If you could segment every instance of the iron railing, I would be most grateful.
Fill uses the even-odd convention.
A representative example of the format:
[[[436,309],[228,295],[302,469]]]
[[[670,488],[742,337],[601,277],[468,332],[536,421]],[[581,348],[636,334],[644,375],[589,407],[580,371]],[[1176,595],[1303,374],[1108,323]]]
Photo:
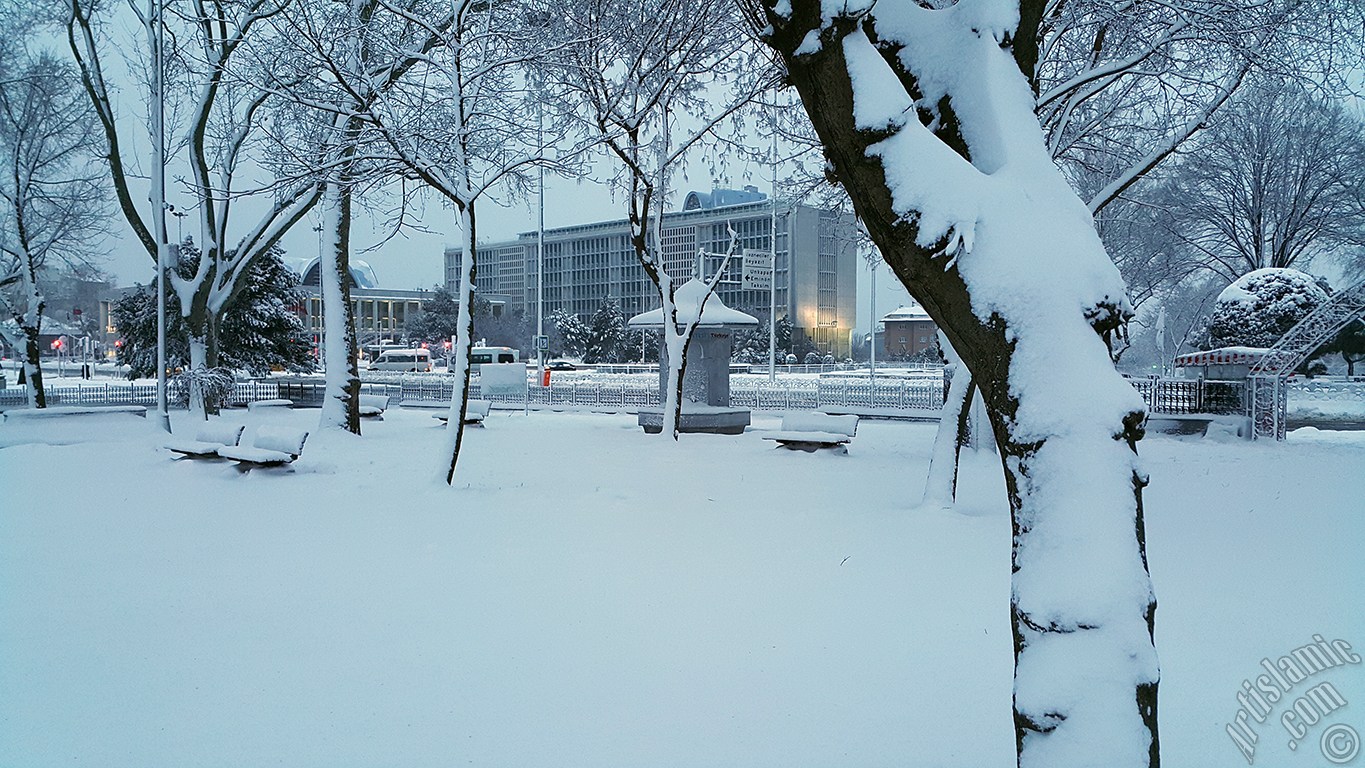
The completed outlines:
[[[1130,383],[1143,398],[1149,413],[1174,415],[1194,414],[1241,415],[1247,412],[1247,385],[1245,381],[1220,381],[1197,379],[1129,379]]]
[[[738,377],[731,380],[731,401],[735,406],[761,410],[802,410],[839,409],[890,416],[936,418],[943,399],[943,381],[934,377],[870,380],[861,376],[769,381]],[[534,406],[565,406],[628,411],[660,405],[658,386],[653,378],[602,377],[553,379],[547,388],[531,382],[524,395],[483,395],[477,379],[471,384],[471,397],[487,399],[504,406]],[[1189,379],[1133,379],[1129,381],[1142,396],[1150,414],[1248,414],[1251,406],[1248,382]],[[46,391],[48,405],[156,405],[154,382],[114,382],[79,386],[47,386]],[[271,379],[235,383],[229,404],[238,407],[257,400],[285,398],[302,407],[321,405],[326,387],[320,380]],[[454,377],[435,375],[406,375],[383,381],[363,381],[362,393],[387,395],[396,400],[450,400]],[[1290,398],[1365,399],[1365,383],[1293,379],[1288,386]],[[0,388],[0,409],[27,407],[27,387]]]

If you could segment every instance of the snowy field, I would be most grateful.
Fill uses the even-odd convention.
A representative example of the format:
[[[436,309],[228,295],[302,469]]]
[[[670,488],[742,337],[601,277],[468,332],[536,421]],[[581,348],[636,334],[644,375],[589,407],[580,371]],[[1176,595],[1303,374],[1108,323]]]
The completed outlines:
[[[778,420],[763,414],[743,437],[687,436],[678,444],[643,434],[628,416],[494,412],[483,429],[471,429],[454,490],[432,481],[440,428],[428,414],[392,410],[362,438],[311,439],[294,472],[238,472],[229,465],[173,461],[149,426],[101,434],[76,445],[17,444],[0,450],[0,766],[765,766],[1012,766],[1009,525],[998,465],[987,455],[968,456],[957,510],[917,509],[934,426],[864,420],[848,456],[780,452],[759,437]],[[1163,765],[1202,768],[1249,764],[1225,729],[1237,713],[1242,682],[1318,635],[1365,651],[1365,434],[1299,430],[1286,445],[1152,437],[1146,440],[1148,551],[1159,600],[1157,645],[1163,668],[1160,711]],[[1264,723],[1253,722],[1257,766],[1326,766],[1318,738],[1333,723],[1365,731],[1365,664],[1347,664],[1315,675],[1293,694],[1326,680],[1349,702],[1308,730],[1291,752],[1279,705]],[[318,413],[303,409],[267,417],[311,429]]]

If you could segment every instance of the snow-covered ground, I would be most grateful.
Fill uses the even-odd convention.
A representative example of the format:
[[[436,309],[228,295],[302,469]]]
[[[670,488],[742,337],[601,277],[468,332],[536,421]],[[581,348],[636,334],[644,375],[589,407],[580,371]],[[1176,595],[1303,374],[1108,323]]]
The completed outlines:
[[[968,455],[958,509],[917,509],[934,425],[864,420],[847,456],[776,451],[758,432],[778,427],[778,415],[755,414],[755,430],[739,437],[687,436],[678,444],[641,433],[629,416],[496,412],[469,435],[454,489],[433,481],[441,427],[429,414],[392,409],[361,438],[312,438],[294,472],[238,472],[229,465],[172,461],[148,423],[77,445],[17,444],[0,452],[0,766],[836,766],[907,765],[1003,768],[1015,764],[1010,712],[1009,523],[998,466],[989,455]],[[1159,601],[1157,644],[1163,667],[1160,717],[1164,765],[1206,768],[1248,764],[1225,728],[1237,715],[1242,682],[1318,635],[1364,652],[1365,434],[1300,430],[1284,445],[1154,437],[1146,439],[1148,551]],[[1291,752],[1279,705],[1256,731],[1255,766],[1324,766],[1318,738],[1333,723],[1365,731],[1365,664],[1348,664],[1318,673],[1294,691],[1329,681],[1349,704],[1311,727]],[[317,410],[252,416],[311,429]]]

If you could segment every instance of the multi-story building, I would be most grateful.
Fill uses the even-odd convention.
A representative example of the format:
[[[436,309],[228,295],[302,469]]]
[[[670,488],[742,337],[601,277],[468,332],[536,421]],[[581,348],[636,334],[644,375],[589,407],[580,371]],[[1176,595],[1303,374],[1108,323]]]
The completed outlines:
[[[849,355],[856,314],[856,231],[852,215],[779,201],[776,207],[776,250],[774,286],[777,317],[788,317],[820,350],[841,358]],[[544,313],[563,309],[587,319],[608,295],[618,300],[626,317],[658,307],[658,296],[631,246],[629,221],[617,220],[545,230]],[[703,268],[708,279],[719,267],[729,242],[728,227],[734,227],[741,249],[772,250],[774,202],[751,186],[741,190],[714,190],[709,193],[689,192],[681,211],[664,213],[662,224],[662,253],[668,274],[681,281],[695,274],[698,249],[705,252]],[[508,310],[533,314],[536,308],[537,232],[526,232],[512,240],[479,244],[474,288],[482,295],[499,294],[509,297]],[[769,309],[769,292],[741,289],[742,258],[735,256],[717,286],[718,296],[726,305],[766,320]],[[445,251],[446,283],[452,290],[457,286],[460,249],[452,248]]]
[[[907,306],[901,307],[883,317],[881,321],[884,329],[880,335],[884,344],[880,352],[884,359],[903,360],[931,350],[937,350],[937,326],[924,309],[915,302]]]

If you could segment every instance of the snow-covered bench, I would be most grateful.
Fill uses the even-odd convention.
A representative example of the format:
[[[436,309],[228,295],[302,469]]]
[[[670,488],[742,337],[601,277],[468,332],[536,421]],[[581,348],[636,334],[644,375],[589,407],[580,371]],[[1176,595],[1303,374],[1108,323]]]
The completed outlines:
[[[194,440],[174,440],[165,444],[166,448],[184,458],[195,459],[212,459],[219,458],[219,451],[224,448],[238,446],[246,425],[210,421],[204,424],[197,432]]]
[[[166,435],[146,418],[147,407],[138,405],[118,406],[60,406],[41,409],[15,408],[0,412],[0,447],[28,444],[67,445],[111,440],[133,433],[145,433],[149,440],[162,440]]]
[[[287,465],[297,459],[301,453],[309,432],[299,430],[273,429],[267,427],[260,427],[251,447],[239,446],[225,447],[218,450],[219,456],[238,462],[238,468],[244,471],[258,467],[270,467]]]
[[[832,415],[816,412],[787,412],[783,418],[780,431],[764,435],[764,439],[776,441],[781,447],[809,452],[822,448],[834,449],[841,453],[847,453],[847,445],[855,435],[858,422],[857,415]]]
[[[372,418],[381,419],[384,411],[388,406],[389,402],[389,396],[385,395],[378,395],[360,394],[359,399],[358,408],[360,417],[365,418]]]
[[[464,426],[481,425],[490,412],[491,406],[491,401],[479,399],[472,399],[467,402],[465,411]],[[448,413],[437,413],[433,417],[443,422],[448,422]]]
[[[20,408],[3,411],[3,421],[10,422],[62,419],[68,417],[97,416],[121,416],[146,417],[146,407],[137,405],[124,405],[120,406],[61,406],[38,409]]]
[[[294,401],[287,399],[268,399],[250,402],[247,406],[249,412],[253,412],[275,408],[292,408]]]

